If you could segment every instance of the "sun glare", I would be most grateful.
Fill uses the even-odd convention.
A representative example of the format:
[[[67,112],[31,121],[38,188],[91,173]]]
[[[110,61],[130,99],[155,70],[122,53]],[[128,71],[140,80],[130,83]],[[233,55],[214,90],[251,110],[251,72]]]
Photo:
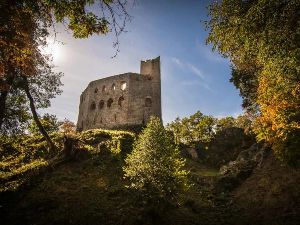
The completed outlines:
[[[52,56],[53,60],[54,61],[58,61],[62,60],[63,56],[63,52],[62,49],[63,45],[57,42],[49,42],[47,46],[48,47],[45,47],[42,51],[46,54],[50,54]]]

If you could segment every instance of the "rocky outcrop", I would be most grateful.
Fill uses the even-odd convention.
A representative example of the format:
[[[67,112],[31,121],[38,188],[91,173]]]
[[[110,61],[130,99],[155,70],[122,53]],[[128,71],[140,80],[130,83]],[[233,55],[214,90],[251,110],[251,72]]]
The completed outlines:
[[[220,173],[221,175],[217,183],[215,188],[219,191],[228,191],[232,190],[251,175],[254,168],[262,166],[264,160],[267,156],[271,150],[264,144],[260,143],[255,143],[249,148],[240,152],[238,156],[235,161],[231,161],[226,165],[222,166],[220,169]]]

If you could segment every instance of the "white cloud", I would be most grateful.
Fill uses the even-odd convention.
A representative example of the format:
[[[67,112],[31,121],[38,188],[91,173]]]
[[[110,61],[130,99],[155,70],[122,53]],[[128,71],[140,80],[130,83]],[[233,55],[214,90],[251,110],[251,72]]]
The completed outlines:
[[[189,71],[193,74],[201,78],[202,79],[206,78],[205,77],[200,69],[190,63],[183,62],[183,61],[175,57],[172,57],[171,60],[172,62],[182,69],[190,70]]]
[[[204,79],[204,75],[203,74],[200,70],[201,69],[199,69],[193,65],[189,63],[186,64],[189,70],[195,75],[203,79]]]
[[[209,91],[213,93],[215,93],[215,91],[211,88],[209,84],[208,84],[203,81],[187,80],[186,81],[182,81],[181,84],[181,85],[186,86],[200,86]]]
[[[185,67],[184,66],[184,65],[178,58],[174,57],[171,58],[172,62],[173,62],[179,66],[181,68]]]

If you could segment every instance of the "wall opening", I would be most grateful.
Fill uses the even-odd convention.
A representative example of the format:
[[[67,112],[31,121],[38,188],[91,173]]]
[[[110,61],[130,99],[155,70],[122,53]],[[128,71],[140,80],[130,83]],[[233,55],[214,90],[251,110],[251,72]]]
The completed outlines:
[[[117,120],[117,116],[118,115],[114,114],[114,119],[116,123]]]
[[[106,87],[107,86],[103,85],[102,90],[103,93],[107,92],[106,91]]]
[[[96,109],[96,105],[94,101],[93,101],[90,106],[90,110],[95,110]]]
[[[113,83],[111,87],[112,91],[115,91],[116,87],[117,86]]]
[[[152,105],[152,101],[151,97],[146,97],[145,102],[145,107],[151,107]]]
[[[101,125],[103,123],[102,118],[101,116],[100,121]]]
[[[97,93],[98,92],[98,88],[95,88],[94,93]]]
[[[123,96],[119,97],[118,102],[118,104],[121,108],[123,105],[124,100],[125,100]]]
[[[104,107],[104,100],[101,100],[99,103],[99,109],[103,109]]]
[[[126,89],[127,85],[128,84],[124,81],[122,81],[121,84],[121,90],[125,91],[124,90]]]
[[[107,107],[110,108],[112,106],[113,100],[114,99],[110,98],[109,99],[107,102]]]

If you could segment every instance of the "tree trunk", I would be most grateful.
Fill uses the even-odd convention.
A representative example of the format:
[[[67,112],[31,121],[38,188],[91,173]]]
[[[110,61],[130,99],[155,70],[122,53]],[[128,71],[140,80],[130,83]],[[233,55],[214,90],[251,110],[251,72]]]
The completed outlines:
[[[1,128],[4,120],[6,108],[6,102],[8,94],[9,94],[10,88],[13,82],[14,77],[9,73],[6,76],[6,80],[2,79],[0,80],[0,84],[3,89],[0,94],[0,130]]]
[[[8,93],[7,91],[1,91],[0,98],[0,129],[1,129],[5,114],[6,106],[6,101]]]
[[[22,77],[22,78],[24,82],[23,87],[28,98],[30,102],[30,107],[33,117],[34,120],[39,129],[40,133],[43,135],[46,140],[48,144],[51,149],[55,148],[55,146],[48,134],[46,130],[44,128],[42,124],[39,119],[38,115],[35,108],[34,101],[33,97],[31,96],[29,88],[28,81],[26,77]]]

